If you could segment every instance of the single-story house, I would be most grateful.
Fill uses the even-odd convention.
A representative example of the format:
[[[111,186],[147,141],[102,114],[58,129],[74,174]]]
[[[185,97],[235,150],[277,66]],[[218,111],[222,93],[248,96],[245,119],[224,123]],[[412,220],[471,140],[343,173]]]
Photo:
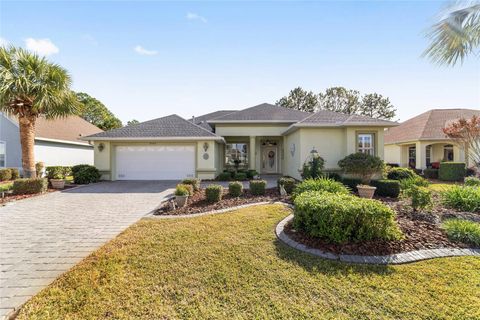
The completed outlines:
[[[46,166],[53,166],[57,165],[68,166],[79,164],[94,164],[93,146],[86,141],[80,139],[81,137],[101,132],[102,130],[77,116],[68,116],[68,117],[51,120],[47,120],[42,117],[37,119],[35,131],[35,141],[34,150],[36,162],[44,162]],[[13,117],[0,112],[0,167],[9,167],[22,168],[22,158],[18,120]]]
[[[447,138],[443,131],[443,129],[453,122],[463,118],[469,119],[474,115],[480,116],[480,110],[464,109],[433,109],[421,114],[402,123],[399,126],[390,128],[385,132],[384,143],[385,141],[385,162],[390,163],[397,164],[403,167],[408,167],[420,169],[424,169],[431,166],[432,163],[444,161],[466,162],[469,166],[469,160],[465,153],[465,150]]]
[[[383,138],[385,128],[398,125],[394,122],[355,115],[348,115],[323,110],[316,113],[308,113],[265,103],[239,111],[223,110],[187,120],[177,115],[171,115],[137,124],[84,137],[82,139],[94,142],[94,151],[95,165],[101,172],[104,179],[115,180],[152,180],[181,179],[187,177],[197,177],[203,179],[213,179],[226,168],[233,167],[257,170],[260,174],[281,174],[299,178],[302,166],[312,150],[316,150],[325,160],[326,169],[337,169],[337,162],[347,155],[358,151],[376,155],[383,159]]]

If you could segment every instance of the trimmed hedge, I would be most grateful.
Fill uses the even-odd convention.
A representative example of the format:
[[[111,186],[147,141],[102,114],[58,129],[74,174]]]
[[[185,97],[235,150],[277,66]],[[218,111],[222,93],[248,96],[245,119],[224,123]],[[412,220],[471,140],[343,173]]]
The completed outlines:
[[[86,184],[98,182],[100,179],[101,175],[98,169],[93,166],[89,165],[76,165],[78,166],[73,166],[71,170],[75,184]]]
[[[280,190],[280,186],[283,186],[287,194],[291,194],[293,191],[297,183],[297,182],[294,178],[288,177],[280,177],[277,181],[277,186]]]
[[[234,179],[238,181],[243,181],[247,180],[247,174],[243,172],[238,172],[234,174]]]
[[[358,242],[377,239],[386,240],[397,240],[402,238],[402,234],[395,221],[395,212],[390,208],[379,201],[375,200],[361,198],[347,194],[335,194],[327,192],[315,191],[309,191],[301,194],[294,201],[295,207],[293,224],[296,229],[312,236],[324,239],[329,242],[336,243]]]
[[[442,202],[446,207],[453,208],[459,210],[471,212],[480,212],[480,187],[468,186],[463,187],[459,186],[452,186],[441,193]]]
[[[216,180],[221,181],[229,181],[232,179],[232,175],[231,172],[224,172],[220,173],[217,177]]]
[[[207,186],[205,190],[206,198],[207,201],[211,203],[218,202],[222,199],[223,191],[223,190],[222,186],[213,184],[208,186]]]
[[[399,196],[400,192],[400,182],[397,180],[393,180],[383,179],[381,180],[373,180],[371,181],[371,185],[377,188],[375,192],[375,194],[379,196],[386,197],[396,198]]]
[[[249,183],[249,188],[252,195],[264,195],[266,190],[267,182],[264,180],[251,180]]]
[[[8,181],[12,179],[12,174],[11,169],[7,168],[3,168],[5,169],[0,169],[0,181]]]
[[[193,191],[198,191],[200,190],[201,180],[197,178],[186,178],[188,179],[183,179],[181,182],[181,184],[185,184],[190,185],[193,187]]]
[[[344,185],[353,192],[357,192],[357,185],[363,184],[362,183],[362,179],[353,177],[345,177],[341,179],[341,183]]]
[[[18,179],[14,181],[12,189],[14,194],[18,195],[25,194],[33,194],[42,193],[47,191],[48,184],[48,180],[44,178],[28,178],[26,179]]]
[[[396,167],[392,167],[388,172],[386,177],[390,180],[401,180],[415,177],[416,175],[415,171],[412,170],[408,168]]]
[[[234,182],[230,182],[228,187],[229,193],[230,196],[235,197],[240,197],[243,193],[243,185],[241,182],[235,181]]]
[[[248,179],[252,179],[259,174],[258,173],[256,170],[249,170],[246,172],[247,176]]]
[[[330,179],[324,178],[320,178],[318,179],[307,179],[298,184],[294,189],[292,196],[292,199],[294,199],[301,194],[308,191],[318,191],[334,193],[345,194],[350,194],[350,191],[341,183]]]
[[[464,178],[466,174],[466,168],[465,163],[457,162],[442,162],[441,164],[440,162],[439,175],[439,179],[445,181],[463,181]]]
[[[438,169],[428,168],[426,169],[424,169],[423,174],[425,178],[430,179],[438,179],[439,171]]]
[[[341,181],[342,180],[342,176],[339,173],[335,172],[324,172],[324,177],[329,179],[337,181]]]
[[[19,169],[17,168],[9,168],[11,172],[11,180],[15,180],[20,178],[20,176]]]

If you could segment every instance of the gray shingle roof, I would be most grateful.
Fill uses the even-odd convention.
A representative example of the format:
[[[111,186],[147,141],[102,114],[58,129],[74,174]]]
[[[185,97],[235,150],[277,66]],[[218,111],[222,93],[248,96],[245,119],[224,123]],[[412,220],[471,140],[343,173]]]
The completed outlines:
[[[299,122],[298,125],[303,125],[301,124],[310,125],[335,125],[342,126],[351,125],[388,126],[394,126],[399,125],[395,122],[358,115],[352,115],[335,112],[327,110],[320,110]]]
[[[171,115],[133,125],[111,130],[88,136],[87,138],[152,138],[175,137],[218,137],[213,133],[191,122],[184,119],[177,115]]]
[[[189,121],[191,121],[196,124],[212,132],[213,132],[213,128],[206,122],[226,115],[237,111],[235,110],[220,110],[218,111],[217,111],[206,114],[196,117],[190,119]]]
[[[268,121],[291,122],[296,122],[301,120],[310,115],[311,113],[301,111],[282,107],[270,104],[264,103],[262,104],[245,109],[227,114],[223,116],[207,121],[208,122],[213,123],[227,121],[227,122],[242,121]]]
[[[384,143],[395,143],[419,140],[432,140],[447,139],[442,129],[446,127],[448,124],[461,118],[469,119],[474,115],[480,116],[480,110],[466,109],[432,109],[408,120],[402,123],[397,127],[391,128],[385,132],[384,139]]]

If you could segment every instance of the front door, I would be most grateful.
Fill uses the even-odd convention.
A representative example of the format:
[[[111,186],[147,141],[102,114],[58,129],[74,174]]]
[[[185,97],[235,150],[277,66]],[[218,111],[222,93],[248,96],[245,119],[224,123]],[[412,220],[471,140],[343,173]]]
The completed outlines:
[[[278,147],[274,146],[263,147],[262,158],[262,173],[277,173],[278,171],[278,161],[277,148]]]

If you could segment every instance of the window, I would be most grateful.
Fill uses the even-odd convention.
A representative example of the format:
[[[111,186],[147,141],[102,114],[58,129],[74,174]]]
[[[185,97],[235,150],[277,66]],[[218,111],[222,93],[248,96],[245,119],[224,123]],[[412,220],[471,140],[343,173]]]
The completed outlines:
[[[375,155],[374,144],[374,134],[358,134],[357,141],[357,151],[363,153],[365,153],[371,155]]]
[[[454,156],[453,145],[445,145],[444,148],[444,156],[443,160],[446,161],[454,161]]]
[[[248,148],[246,143],[226,143],[226,158],[225,162],[226,166],[231,166],[237,168],[248,168],[248,151],[247,153]]]
[[[415,169],[416,167],[416,147],[409,147],[408,150],[408,163],[409,167]]]
[[[6,165],[6,142],[2,141],[0,141],[0,167],[5,167]]]
[[[432,148],[429,144],[429,146],[426,146],[426,167],[430,167],[431,165],[431,152]]]

